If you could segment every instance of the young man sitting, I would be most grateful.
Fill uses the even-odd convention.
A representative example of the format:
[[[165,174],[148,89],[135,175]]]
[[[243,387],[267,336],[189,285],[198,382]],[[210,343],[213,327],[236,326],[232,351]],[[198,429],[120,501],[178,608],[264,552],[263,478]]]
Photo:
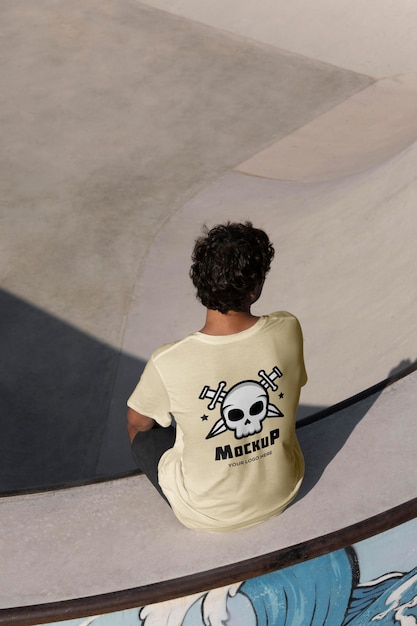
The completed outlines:
[[[162,346],[153,353],[128,403],[128,431],[135,461],[170,505],[177,518],[188,528],[205,531],[229,531],[250,526],[282,512],[297,494],[304,474],[304,460],[296,437],[295,418],[301,388],[307,380],[303,356],[303,339],[298,319],[286,312],[277,312],[258,317],[251,313],[251,306],[259,297],[274,254],[274,249],[265,232],[253,227],[251,223],[228,223],[213,227],[197,240],[193,251],[190,275],[196,289],[198,298],[206,309],[206,319],[203,328],[179,341]]]

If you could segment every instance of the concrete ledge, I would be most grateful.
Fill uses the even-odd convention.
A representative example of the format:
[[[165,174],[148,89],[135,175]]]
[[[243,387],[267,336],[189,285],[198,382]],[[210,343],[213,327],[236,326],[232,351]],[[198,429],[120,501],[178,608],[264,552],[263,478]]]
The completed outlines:
[[[283,514],[256,527],[234,533],[215,535],[190,531],[179,524],[169,508],[142,476],[59,491],[3,498],[0,503],[3,575],[0,590],[0,623],[18,623],[19,610],[23,612],[36,605],[38,610],[52,603],[59,616],[59,602],[71,603],[72,610],[86,598],[130,590],[131,606],[183,595],[197,590],[238,581],[261,566],[264,572],[268,562],[276,568],[314,556],[319,552],[337,548],[337,541],[349,543],[381,530],[381,520],[387,525],[386,511],[393,511],[388,523],[393,525],[416,513],[417,486],[410,465],[413,458],[416,429],[414,408],[417,400],[417,370],[382,390],[360,399],[354,404],[299,429],[300,441],[306,457],[306,478],[300,494],[294,504]],[[349,538],[337,534],[350,527]],[[374,528],[365,522],[373,518]],[[352,538],[355,527],[359,536]]]
[[[236,171],[251,175],[290,181],[327,181],[357,174],[382,164],[400,153],[417,140],[417,121],[415,113],[417,106],[417,74],[411,74],[378,81],[284,138],[271,145],[237,167]]]

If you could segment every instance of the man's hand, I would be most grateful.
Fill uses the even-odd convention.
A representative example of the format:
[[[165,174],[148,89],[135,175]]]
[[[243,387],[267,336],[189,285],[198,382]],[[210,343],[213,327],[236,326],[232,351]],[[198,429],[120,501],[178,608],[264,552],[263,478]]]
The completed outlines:
[[[130,441],[132,442],[135,436],[139,432],[145,432],[151,430],[155,424],[155,420],[139,413],[129,407],[127,414],[127,428]]]

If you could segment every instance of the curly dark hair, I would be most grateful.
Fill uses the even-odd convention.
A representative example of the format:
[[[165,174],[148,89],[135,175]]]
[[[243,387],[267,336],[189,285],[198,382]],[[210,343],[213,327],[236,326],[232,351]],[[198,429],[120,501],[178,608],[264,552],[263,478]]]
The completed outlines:
[[[248,221],[244,223],[235,223],[229,222],[215,226],[209,230],[205,227],[203,236],[197,239],[192,255],[192,265],[190,271],[190,276],[197,291],[197,297],[205,307],[225,313],[229,311],[244,311],[248,303],[251,293],[262,285],[268,272],[275,253],[274,248],[267,235],[264,231],[253,227],[252,223]]]

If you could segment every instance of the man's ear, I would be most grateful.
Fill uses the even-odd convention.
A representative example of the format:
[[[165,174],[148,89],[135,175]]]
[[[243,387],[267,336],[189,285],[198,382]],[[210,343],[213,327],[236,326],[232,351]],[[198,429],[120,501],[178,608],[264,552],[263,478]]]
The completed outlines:
[[[262,292],[264,281],[260,282],[255,288],[249,295],[249,300],[250,304],[252,304],[258,300]]]

